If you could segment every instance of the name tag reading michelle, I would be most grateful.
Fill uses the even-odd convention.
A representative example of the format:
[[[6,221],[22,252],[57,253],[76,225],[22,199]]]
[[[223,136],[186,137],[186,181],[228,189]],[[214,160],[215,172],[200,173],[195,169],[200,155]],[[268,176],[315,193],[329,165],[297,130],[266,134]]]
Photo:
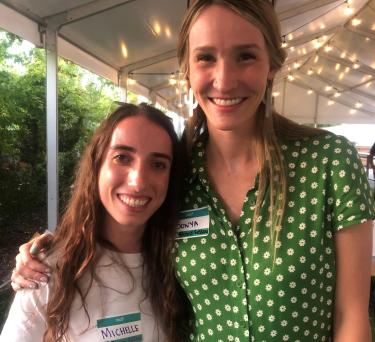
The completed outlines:
[[[100,341],[104,341],[108,342],[112,341],[129,342],[142,342],[141,319],[141,315],[139,312],[120,316],[110,317],[104,318],[97,321],[97,329],[100,337]]]
[[[209,231],[209,215],[208,206],[200,208],[188,210],[179,212],[178,216],[179,220],[177,226],[176,239],[190,238],[204,236],[208,235]]]

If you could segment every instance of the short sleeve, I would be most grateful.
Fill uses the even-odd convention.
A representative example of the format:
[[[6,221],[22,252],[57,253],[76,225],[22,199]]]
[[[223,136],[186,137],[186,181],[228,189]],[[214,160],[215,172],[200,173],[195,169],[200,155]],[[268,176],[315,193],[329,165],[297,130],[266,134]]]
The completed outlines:
[[[373,194],[370,187],[362,164],[355,148],[343,137],[335,136],[328,152],[329,173],[327,187],[329,204],[330,202],[332,225],[335,231],[353,225],[362,223],[375,218],[375,214]]]

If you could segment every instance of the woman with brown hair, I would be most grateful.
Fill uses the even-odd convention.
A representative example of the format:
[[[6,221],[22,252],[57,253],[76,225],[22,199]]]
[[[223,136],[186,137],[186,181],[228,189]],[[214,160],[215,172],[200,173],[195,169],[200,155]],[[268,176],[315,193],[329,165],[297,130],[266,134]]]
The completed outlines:
[[[119,108],[105,119],[94,135],[87,147],[79,166],[71,198],[52,241],[52,254],[47,257],[47,262],[53,270],[50,283],[37,289],[17,293],[1,336],[3,341],[110,341],[119,339],[133,341],[176,341],[188,333],[189,317],[188,302],[176,281],[171,254],[175,233],[179,169],[178,140],[169,118],[157,109],[144,104],[138,106],[126,104]]]
[[[301,126],[277,114],[272,107],[272,82],[287,56],[282,48],[279,24],[273,7],[266,0],[197,0],[190,7],[183,21],[178,44],[178,56],[181,68],[199,104],[187,125],[184,137],[190,162],[186,176],[184,196],[178,224],[175,257],[177,277],[189,298],[195,314],[195,332],[190,339],[196,341],[331,341],[370,342],[368,311],[371,259],[372,225],[374,206],[368,183],[355,150],[346,139],[321,130]],[[26,270],[20,262],[17,269],[26,276],[42,269],[26,258],[26,265],[32,265],[34,271]],[[17,272],[13,279],[28,284]]]

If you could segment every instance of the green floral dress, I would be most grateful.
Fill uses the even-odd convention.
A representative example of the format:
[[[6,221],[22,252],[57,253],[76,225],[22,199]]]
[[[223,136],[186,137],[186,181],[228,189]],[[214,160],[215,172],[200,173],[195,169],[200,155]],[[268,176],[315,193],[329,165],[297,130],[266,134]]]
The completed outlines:
[[[184,199],[184,206],[179,227],[175,258],[178,278],[191,301],[196,318],[196,331],[190,340],[219,342],[224,341],[330,341],[331,337],[336,273],[335,265],[334,236],[338,230],[373,219],[375,215],[373,198],[361,163],[353,146],[344,138],[329,134],[318,136],[298,141],[283,141],[280,146],[284,156],[288,181],[286,209],[274,260],[269,228],[268,213],[269,204],[267,191],[260,213],[254,245],[252,235],[252,220],[257,193],[257,185],[247,193],[238,225],[232,227],[219,198],[209,183],[204,163],[205,159],[204,144],[198,143],[195,149],[190,173],[187,178]]]

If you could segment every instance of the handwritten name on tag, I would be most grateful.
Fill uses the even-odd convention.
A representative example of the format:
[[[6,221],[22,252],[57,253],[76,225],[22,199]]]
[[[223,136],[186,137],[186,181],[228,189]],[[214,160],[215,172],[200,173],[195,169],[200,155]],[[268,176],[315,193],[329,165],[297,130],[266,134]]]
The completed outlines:
[[[132,342],[142,342],[141,319],[141,315],[139,312],[125,315],[104,318],[97,321],[97,327],[98,333],[100,337],[100,341],[111,342],[109,341]]]
[[[183,211],[179,212],[179,220],[177,226],[176,239],[190,238],[194,237],[207,236],[209,232],[209,215],[208,206],[205,207]]]

